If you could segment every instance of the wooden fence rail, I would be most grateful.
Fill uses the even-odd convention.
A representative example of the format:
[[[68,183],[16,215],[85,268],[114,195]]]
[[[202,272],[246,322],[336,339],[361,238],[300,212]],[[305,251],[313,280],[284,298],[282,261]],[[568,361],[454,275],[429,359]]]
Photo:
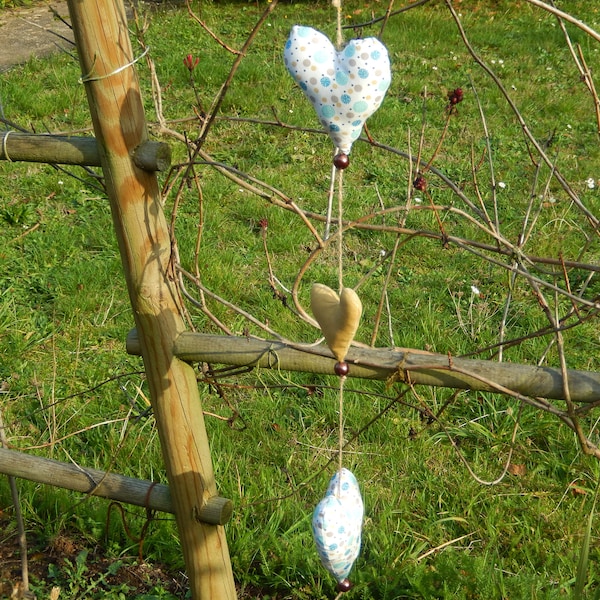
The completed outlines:
[[[71,490],[167,513],[175,513],[169,487],[163,484],[133,478],[96,469],[86,468],[76,465],[8,449],[0,448],[0,473],[44,484]],[[198,511],[197,517],[200,521],[215,525],[223,525],[230,520],[232,512],[232,501],[218,496],[209,499]]]
[[[392,378],[415,384],[506,393],[514,392],[523,396],[563,400],[565,390],[563,374],[560,369],[513,363],[458,358],[409,349],[387,349],[351,348],[346,360],[350,365],[349,377],[385,380]],[[189,362],[202,362],[218,364],[331,374],[336,360],[326,346],[292,344],[276,340],[262,340],[254,338],[184,332],[175,340],[173,352],[180,359]],[[589,404],[600,401],[600,373],[567,369],[570,398],[573,402]],[[137,330],[132,330],[127,337],[127,352],[136,355],[141,351]]]
[[[45,134],[31,134],[9,130],[0,133],[0,160],[61,164],[97,167],[102,166],[98,144],[94,137],[72,136],[64,136]],[[146,171],[163,171],[169,168],[171,163],[171,151],[168,143],[146,140],[132,150],[131,157],[137,167]]]

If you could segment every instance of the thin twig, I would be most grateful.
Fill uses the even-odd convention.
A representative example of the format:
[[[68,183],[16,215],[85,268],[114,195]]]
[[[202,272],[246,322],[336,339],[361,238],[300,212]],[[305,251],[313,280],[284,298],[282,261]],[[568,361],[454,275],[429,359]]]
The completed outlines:
[[[237,55],[243,54],[243,52],[234,49],[229,46],[222,40],[196,15],[191,7],[189,0],[186,3],[188,11],[189,16],[194,20],[209,34],[211,38],[219,44],[219,45],[232,54]]]
[[[203,125],[200,136],[196,143],[198,149],[202,147],[203,143],[206,138],[224,100],[233,79],[243,59],[246,55],[256,36],[264,23],[278,4],[278,0],[272,0],[268,5],[256,24],[248,36],[241,49],[237,54],[229,73],[222,86],[215,100],[208,116]]]
[[[585,455],[594,455],[598,456],[598,450],[586,437],[584,433],[574,404],[571,399],[567,366],[563,336],[560,330],[556,328],[556,339],[562,377],[563,387],[563,391],[567,408],[567,413],[573,424],[573,429],[575,432],[581,448]],[[552,318],[552,324],[556,327],[556,323],[559,321],[558,308],[558,298],[555,296],[555,313]]]
[[[458,537],[443,543],[429,550],[416,558],[416,563],[439,551],[451,545],[468,538],[474,535],[474,532],[472,532]]]
[[[472,78],[471,79],[471,87],[477,103],[481,122],[483,128],[486,147],[486,154],[488,161],[488,166],[490,178],[490,183],[494,213],[494,229],[499,235],[500,229],[500,219],[498,211],[497,194],[497,189],[490,136],[484,111]],[[488,225],[492,230],[492,223],[479,193],[478,194],[482,207],[485,212],[488,221]],[[476,180],[475,173],[473,172],[475,181]]]
[[[459,458],[473,479],[479,484],[487,486],[495,486],[503,481],[510,467],[515,446],[517,432],[518,432],[519,423],[524,404],[521,402],[513,428],[509,445],[509,452],[502,470],[500,474],[493,480],[484,480],[476,474],[461,450],[459,446],[453,438],[445,426],[437,416],[438,415],[432,415],[442,429],[451,443]]]
[[[582,78],[589,90],[593,100],[595,109],[598,132],[600,133],[600,98],[597,93],[591,71],[587,64],[580,45],[578,43],[577,48],[583,71]]]
[[[480,57],[474,49],[469,40],[464,29],[460,18],[453,7],[451,0],[445,0],[446,5],[455,22],[460,35],[466,48],[476,63],[487,73],[504,97],[516,118],[527,140],[532,144],[536,151],[549,168],[554,169],[554,176],[569,197],[579,209],[587,218],[596,234],[600,236],[600,220],[586,207],[567,181],[549,158],[538,140],[534,137],[519,110],[499,78],[494,72]],[[527,0],[528,2],[538,4],[536,0]],[[600,37],[596,38],[600,41]]]
[[[571,23],[595,39],[600,42],[600,34],[577,18],[572,15],[561,10],[540,0],[525,0],[533,5],[543,9],[566,21]]]
[[[389,0],[387,8],[384,16],[382,22],[379,32],[378,38],[381,40],[382,39],[385,28],[392,14],[392,9],[394,2],[394,0]]]
[[[285,341],[283,337],[266,324],[261,322],[248,312],[221,297],[207,288],[193,275],[184,269],[179,265],[175,268],[183,276],[195,284],[195,286],[205,294],[216,300],[221,304],[239,314],[249,321],[276,338]],[[205,307],[203,303],[197,301],[184,288],[183,292],[186,298],[204,311]],[[231,331],[227,329],[227,334],[232,335]]]
[[[7,476],[11,492],[17,526],[18,540],[21,558],[21,566],[22,588],[20,597],[29,597],[29,581],[28,558],[27,542],[24,521],[20,503],[19,494],[15,476]],[[4,425],[2,410],[0,408],[0,443],[4,449],[9,447]]]
[[[357,24],[345,25],[342,29],[354,29],[365,28],[373,25],[382,21],[387,21],[390,17],[395,16],[412,9],[423,5],[429,2],[431,0],[418,0],[392,12],[388,15],[387,13],[380,17],[374,18],[369,21]]]

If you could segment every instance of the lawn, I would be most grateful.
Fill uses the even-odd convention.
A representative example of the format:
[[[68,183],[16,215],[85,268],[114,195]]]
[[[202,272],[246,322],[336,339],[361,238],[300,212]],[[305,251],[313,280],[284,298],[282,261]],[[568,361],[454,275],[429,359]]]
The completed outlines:
[[[391,59],[392,82],[381,108],[368,120],[368,133],[355,143],[343,179],[343,281],[359,293],[365,310],[355,340],[364,347],[399,347],[493,361],[597,371],[599,354],[598,301],[600,170],[598,102],[577,65],[595,75],[600,68],[600,40],[527,1],[490,0],[477,2],[429,2],[391,15],[381,34]],[[130,22],[135,51],[151,50],[136,63],[152,137],[171,144],[174,169],[159,175],[182,269],[200,277],[185,279],[189,327],[203,332],[315,342],[320,334],[303,316],[313,281],[337,287],[339,260],[335,221],[329,241],[321,245],[334,151],[311,106],[285,69],[282,52],[292,24],[311,25],[335,39],[336,9],[322,2],[280,2],[269,14],[238,66],[209,128],[202,130],[202,116],[211,111],[237,56],[225,48],[240,49],[269,4],[237,2],[193,2],[194,19],[184,6],[141,6]],[[345,464],[358,478],[365,504],[362,551],[352,570],[351,599],[457,598],[598,598],[598,533],[594,510],[600,472],[598,457],[584,453],[559,399],[542,409],[508,394],[349,379],[345,391]],[[125,338],[134,325],[107,199],[97,171],[2,161],[0,165],[0,412],[10,448],[139,478],[167,483],[141,360],[125,352]],[[305,599],[335,598],[335,581],[320,564],[310,532],[311,515],[336,467],[338,442],[338,377],[275,370],[217,371],[216,380],[197,370],[219,492],[234,501],[234,513],[226,531],[240,598]],[[188,598],[175,519],[60,489],[18,480],[30,551],[31,589],[42,599],[59,586],[61,598]],[[43,60],[34,59],[0,76],[0,113],[6,127],[57,133],[93,131],[75,56],[58,54]],[[8,482],[0,479],[0,596],[9,596],[19,575],[16,523]],[[342,5],[345,38],[380,35],[386,4],[351,0]],[[600,8],[589,2],[573,0],[556,5],[600,31]],[[581,403],[576,420],[593,450],[599,442],[594,407]],[[578,576],[579,556],[587,547],[590,559]]]

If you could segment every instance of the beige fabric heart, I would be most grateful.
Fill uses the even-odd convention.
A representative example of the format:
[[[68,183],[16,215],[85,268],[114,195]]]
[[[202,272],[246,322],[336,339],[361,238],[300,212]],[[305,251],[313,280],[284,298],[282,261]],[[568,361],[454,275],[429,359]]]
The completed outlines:
[[[311,289],[311,308],[314,315],[321,328],[327,344],[338,361],[343,362],[359,325],[362,312],[362,304],[356,292],[351,288],[343,288],[340,295],[326,285],[315,283]]]

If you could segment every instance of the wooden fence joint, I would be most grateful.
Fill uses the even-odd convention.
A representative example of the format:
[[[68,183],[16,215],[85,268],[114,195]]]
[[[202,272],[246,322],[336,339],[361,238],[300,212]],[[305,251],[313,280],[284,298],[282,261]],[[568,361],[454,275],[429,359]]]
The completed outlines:
[[[152,172],[169,170],[171,163],[171,148],[167,143],[155,141],[144,141],[133,150],[132,159],[137,167],[145,171]]]
[[[233,511],[233,502],[229,499],[218,496],[212,496],[200,507],[194,507],[194,517],[196,521],[214,525],[225,525],[231,518]]]

